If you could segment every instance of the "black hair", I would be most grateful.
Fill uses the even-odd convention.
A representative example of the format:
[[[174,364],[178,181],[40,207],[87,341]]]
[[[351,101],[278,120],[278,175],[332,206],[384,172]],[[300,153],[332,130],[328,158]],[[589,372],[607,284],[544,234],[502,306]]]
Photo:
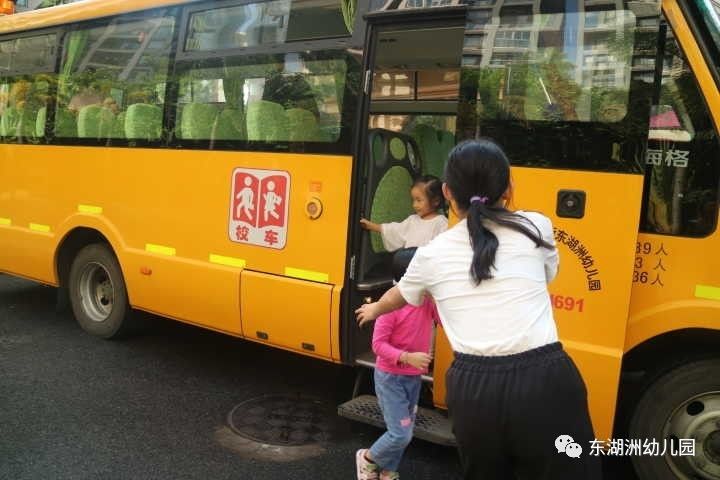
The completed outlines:
[[[460,143],[450,152],[445,171],[446,182],[459,209],[467,213],[467,223],[471,244],[474,252],[470,273],[476,284],[480,284],[483,280],[493,278],[489,270],[493,267],[498,246],[498,239],[487,227],[486,220],[524,234],[539,247],[554,249],[552,245],[543,239],[538,228],[525,217],[508,210],[498,203],[510,185],[510,163],[502,148],[491,139],[481,138]]]
[[[392,273],[395,281],[399,282],[402,277],[405,273],[418,247],[411,247],[397,250],[393,255],[392,266]]]
[[[422,186],[430,204],[435,210],[444,210],[444,197],[442,191],[442,183],[440,179],[433,175],[424,175],[415,178],[411,188],[417,186]]]

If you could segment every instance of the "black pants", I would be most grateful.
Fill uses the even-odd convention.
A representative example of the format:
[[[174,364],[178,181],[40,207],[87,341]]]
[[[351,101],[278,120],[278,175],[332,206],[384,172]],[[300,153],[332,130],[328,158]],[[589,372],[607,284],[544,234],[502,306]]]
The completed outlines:
[[[575,365],[558,342],[515,355],[492,357],[475,356],[456,353],[454,361],[447,374],[447,403],[460,451],[464,480],[597,480],[601,478],[600,457],[589,455],[591,442],[594,436],[587,405],[587,392],[583,381]],[[556,449],[556,441],[560,435],[569,435],[583,450],[576,459],[577,446],[570,447],[573,457]],[[566,437],[558,442],[565,448]]]

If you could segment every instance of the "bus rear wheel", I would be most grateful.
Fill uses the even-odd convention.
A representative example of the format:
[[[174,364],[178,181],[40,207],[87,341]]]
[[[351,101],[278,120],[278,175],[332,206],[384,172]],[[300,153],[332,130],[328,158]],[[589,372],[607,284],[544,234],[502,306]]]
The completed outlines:
[[[126,287],[118,260],[110,248],[104,244],[91,244],[80,250],[72,263],[69,278],[69,289],[71,305],[75,318],[83,329],[90,334],[106,339],[117,338],[129,332],[129,315],[130,311]]]
[[[643,394],[630,421],[629,438],[643,441],[657,439],[661,453],[666,448],[665,456],[644,454],[631,457],[640,480],[697,480],[701,479],[720,480],[720,357],[687,363],[669,370],[654,380]],[[694,449],[694,455],[689,455],[689,448]]]

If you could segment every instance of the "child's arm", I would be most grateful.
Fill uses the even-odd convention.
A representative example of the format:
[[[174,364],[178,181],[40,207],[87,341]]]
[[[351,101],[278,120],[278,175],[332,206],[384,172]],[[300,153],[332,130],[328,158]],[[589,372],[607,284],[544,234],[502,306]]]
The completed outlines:
[[[367,230],[376,232],[380,233],[382,228],[381,229],[381,224],[379,224],[375,223],[363,218],[361,218],[360,222],[362,227],[366,229]]]
[[[400,363],[400,358],[405,352],[395,347],[390,343],[390,339],[395,323],[395,311],[382,315],[377,318],[374,327],[372,343],[373,352],[378,356],[396,365]]]
[[[383,244],[383,246],[387,251],[395,251],[406,246],[406,240],[408,236],[408,230],[410,227],[411,219],[415,216],[411,215],[401,222],[382,223],[380,231]]]

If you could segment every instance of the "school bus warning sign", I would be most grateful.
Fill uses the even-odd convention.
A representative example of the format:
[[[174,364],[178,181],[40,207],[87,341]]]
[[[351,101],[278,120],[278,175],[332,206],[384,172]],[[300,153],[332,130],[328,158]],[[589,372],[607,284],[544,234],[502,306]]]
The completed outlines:
[[[290,186],[290,175],[285,171],[237,168],[233,171],[232,180],[232,190],[230,211],[229,236],[232,241],[278,249],[284,248],[287,237],[288,203]]]

